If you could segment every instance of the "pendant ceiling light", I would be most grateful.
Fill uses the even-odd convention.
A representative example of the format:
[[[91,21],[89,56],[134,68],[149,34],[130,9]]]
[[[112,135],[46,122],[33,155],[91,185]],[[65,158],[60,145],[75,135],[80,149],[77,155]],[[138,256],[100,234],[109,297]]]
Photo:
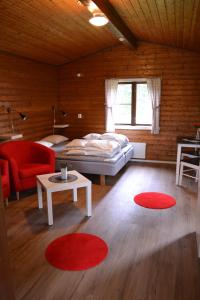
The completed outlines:
[[[109,21],[103,13],[93,13],[93,17],[90,19],[89,20],[90,23],[95,26],[102,26],[106,25]]]

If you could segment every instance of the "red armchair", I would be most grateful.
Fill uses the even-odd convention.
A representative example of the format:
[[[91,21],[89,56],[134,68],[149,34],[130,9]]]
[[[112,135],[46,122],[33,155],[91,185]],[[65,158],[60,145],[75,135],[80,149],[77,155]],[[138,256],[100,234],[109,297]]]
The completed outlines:
[[[8,203],[8,198],[10,194],[10,185],[9,174],[8,161],[4,160],[1,160],[0,158],[0,168],[1,172],[2,184],[3,197],[6,202],[7,205]]]
[[[11,141],[0,144],[0,157],[4,159],[8,160],[10,169],[11,187],[17,194],[17,198],[19,198],[19,191],[21,191],[32,188],[36,186],[36,175],[51,173],[55,171],[55,155],[54,151],[40,144],[34,142],[28,141]]]

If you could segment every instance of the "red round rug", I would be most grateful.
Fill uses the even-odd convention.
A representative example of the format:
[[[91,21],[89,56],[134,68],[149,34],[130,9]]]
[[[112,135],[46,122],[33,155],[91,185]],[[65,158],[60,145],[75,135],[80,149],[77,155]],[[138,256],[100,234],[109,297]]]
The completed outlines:
[[[108,247],[106,243],[102,239],[97,236],[89,234],[83,233],[71,233],[73,234],[68,234],[60,237],[50,243],[46,250],[45,254],[46,258],[50,264],[59,269],[75,271],[80,270],[84,270],[95,266],[99,264],[103,260],[104,260],[107,255],[108,251]]]
[[[154,192],[144,192],[146,193],[141,193],[135,196],[134,199],[135,203],[141,206],[146,208],[157,209],[164,209],[169,208],[175,205],[176,205],[176,200],[171,196],[167,194]]]

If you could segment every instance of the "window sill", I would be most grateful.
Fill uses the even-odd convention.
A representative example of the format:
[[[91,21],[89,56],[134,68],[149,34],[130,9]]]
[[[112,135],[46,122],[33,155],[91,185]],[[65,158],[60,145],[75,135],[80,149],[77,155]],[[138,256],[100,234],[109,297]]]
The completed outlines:
[[[149,132],[152,128],[152,126],[141,126],[137,125],[139,126],[124,125],[116,125],[115,128],[118,129],[133,130],[149,130]]]

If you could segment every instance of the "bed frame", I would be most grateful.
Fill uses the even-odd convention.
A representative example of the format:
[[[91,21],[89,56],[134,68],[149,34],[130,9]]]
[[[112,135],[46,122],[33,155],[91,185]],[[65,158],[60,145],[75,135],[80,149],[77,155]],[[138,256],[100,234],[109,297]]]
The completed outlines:
[[[102,161],[95,161],[81,160],[83,159],[78,160],[78,159],[74,160],[71,158],[69,159],[60,152],[58,151],[56,155],[56,171],[60,171],[62,164],[65,163],[69,166],[70,169],[74,169],[81,173],[91,174],[95,174],[100,175],[100,184],[104,185],[105,183],[105,176],[107,175],[111,176],[115,176],[123,166],[124,167],[127,163],[133,156],[133,146],[131,143],[128,149],[122,149],[122,156],[118,157],[120,158],[114,162]]]

